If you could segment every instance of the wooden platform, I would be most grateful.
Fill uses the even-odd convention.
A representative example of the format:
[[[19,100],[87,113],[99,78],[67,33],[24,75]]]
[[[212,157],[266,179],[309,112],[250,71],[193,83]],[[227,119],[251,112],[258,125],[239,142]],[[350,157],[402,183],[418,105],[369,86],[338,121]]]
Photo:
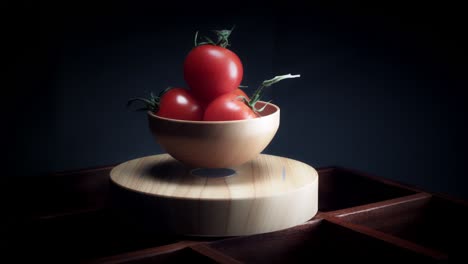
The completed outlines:
[[[144,218],[137,220],[141,223],[145,222],[157,229],[176,234],[203,236],[231,236],[257,234],[285,229],[309,221],[318,211],[318,176],[316,170],[304,163],[290,159],[268,155],[261,155],[252,161],[231,169],[190,169],[166,154],[136,159],[120,164],[111,171],[111,180],[116,186],[115,198],[117,206],[131,211],[131,215],[141,214]]]

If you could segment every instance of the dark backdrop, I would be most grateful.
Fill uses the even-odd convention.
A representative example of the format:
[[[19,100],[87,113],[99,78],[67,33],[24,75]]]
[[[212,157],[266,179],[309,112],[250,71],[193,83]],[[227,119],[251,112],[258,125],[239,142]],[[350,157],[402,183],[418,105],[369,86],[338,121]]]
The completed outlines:
[[[277,135],[265,152],[298,159],[317,167],[335,165],[354,168],[437,192],[442,192],[468,199],[467,184],[464,168],[466,139],[466,95],[467,80],[465,28],[466,21],[461,6],[451,5],[381,3],[372,5],[330,2],[307,4],[298,0],[280,4],[228,2],[226,6],[199,7],[198,3],[186,4],[181,2],[142,4],[129,2],[97,3],[70,2],[60,5],[53,3],[30,1],[8,3],[6,10],[10,12],[8,27],[8,59],[7,72],[12,81],[4,91],[3,110],[5,114],[3,134],[7,166],[6,177],[39,176],[52,172],[117,163],[133,158],[163,152],[149,135],[145,114],[128,111],[124,106],[129,97],[148,95],[170,85],[183,87],[182,62],[192,46],[194,31],[232,27],[237,24],[231,39],[233,49],[243,61],[245,76],[242,84],[254,87],[263,80],[279,74],[300,73],[302,78],[285,81],[273,87],[266,95],[282,108],[281,125]]]

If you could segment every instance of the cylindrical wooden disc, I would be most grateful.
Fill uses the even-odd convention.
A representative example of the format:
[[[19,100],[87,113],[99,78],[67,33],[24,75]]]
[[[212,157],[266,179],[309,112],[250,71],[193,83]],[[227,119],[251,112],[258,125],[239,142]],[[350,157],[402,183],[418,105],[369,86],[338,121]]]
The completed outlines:
[[[166,154],[135,159],[116,166],[111,172],[111,181],[119,192],[115,193],[118,204],[138,211],[145,220],[162,230],[178,234],[202,236],[227,236],[244,235],[268,232],[291,227],[309,220],[317,213],[318,203],[318,176],[316,170],[309,165],[291,159],[261,154],[256,159],[230,170],[219,170],[190,169]]]

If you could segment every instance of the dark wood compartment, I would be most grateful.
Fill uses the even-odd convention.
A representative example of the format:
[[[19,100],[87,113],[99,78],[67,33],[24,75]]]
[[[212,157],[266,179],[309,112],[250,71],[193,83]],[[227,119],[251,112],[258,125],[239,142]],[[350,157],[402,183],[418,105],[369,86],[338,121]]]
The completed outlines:
[[[209,262],[233,263],[237,261],[251,263],[287,263],[336,260],[375,263],[394,263],[398,261],[437,262],[435,258],[446,261],[466,263],[464,238],[468,237],[468,210],[467,203],[432,195],[404,185],[344,168],[319,168],[319,216],[305,224],[277,232],[233,238],[206,238],[184,237],[151,232],[142,223],[115,210],[111,196],[112,189],[109,183],[109,173],[112,167],[104,167],[33,178],[20,178],[7,182],[7,186],[24,186],[21,193],[17,193],[15,188],[4,188],[4,217],[0,218],[0,250],[4,259],[25,262],[68,263],[101,261],[115,263],[160,263]]]
[[[377,202],[414,194],[414,190],[395,184],[389,184],[386,182],[359,174],[361,173],[339,168],[326,168],[318,170],[319,174],[319,211],[324,212],[332,211]]]
[[[43,218],[91,211],[100,210],[106,207],[109,199],[109,173],[113,167],[109,166],[107,167],[65,172],[42,176],[32,177],[18,177],[8,179],[7,185],[13,188],[6,188],[2,194],[6,195],[14,203],[6,203],[8,215],[13,223],[22,219]],[[20,191],[14,186],[21,186]]]
[[[464,239],[468,237],[468,205],[463,202],[456,202],[439,197],[426,194],[417,198],[386,205],[379,206],[375,208],[363,208],[360,210],[345,212],[339,217],[344,220],[357,224],[369,227],[415,243],[448,255],[449,259],[458,259],[463,258],[468,261],[465,253],[466,249]]]
[[[10,226],[9,230],[2,232],[2,249],[13,256],[18,260],[33,258],[37,261],[55,261],[66,263],[114,255],[126,252],[175,243],[180,239],[174,236],[164,236],[152,233],[138,231],[127,224],[122,222],[118,217],[114,217],[112,212],[103,210],[87,213],[56,217],[24,222],[15,226]],[[23,250],[28,253],[23,255]]]
[[[335,261],[343,260],[350,261],[356,261],[370,263],[393,263],[404,260],[432,262],[433,260],[429,258],[401,248],[397,246],[362,234],[324,220],[317,219],[312,221],[307,224],[286,230],[282,231],[214,242],[210,244],[211,247],[229,256],[242,262],[251,263],[295,263],[318,260]]]

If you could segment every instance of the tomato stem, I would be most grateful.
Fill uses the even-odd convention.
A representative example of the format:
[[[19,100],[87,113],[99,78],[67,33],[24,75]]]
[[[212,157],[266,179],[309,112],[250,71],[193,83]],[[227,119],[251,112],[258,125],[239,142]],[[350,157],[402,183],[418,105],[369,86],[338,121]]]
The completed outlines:
[[[194,45],[195,47],[199,45],[197,43],[198,37],[198,35],[199,31],[196,31],[194,39]]]
[[[141,98],[143,97],[131,98],[127,103],[127,108],[135,102],[140,102],[144,103],[144,107],[142,107],[135,110],[138,111],[148,111],[148,110],[156,113],[159,109],[160,102],[163,95],[170,90],[174,88],[172,87],[168,87],[162,91],[156,97],[151,91],[150,96],[150,98]]]
[[[265,109],[266,105],[265,104],[262,108],[258,109],[255,107],[256,103],[261,99],[264,93],[264,88],[267,87],[272,86],[272,85],[285,79],[298,78],[301,76],[299,74],[295,75],[287,74],[285,75],[275,76],[274,78],[267,80],[263,81],[262,83],[259,87],[252,95],[250,100],[248,100],[244,99],[244,102],[255,112],[261,112]]]
[[[211,38],[204,36],[203,37],[206,41],[198,43],[198,31],[196,31],[194,41],[195,47],[208,44],[218,46],[225,48],[226,48],[230,45],[229,41],[229,37],[234,29],[235,25],[229,30],[228,29],[218,30],[212,30],[216,35],[218,37],[217,41],[213,41]]]
[[[127,107],[128,107],[137,101],[144,103],[144,107],[139,108],[134,111],[148,111],[157,112],[159,109],[159,100],[154,99],[156,98],[150,98],[150,99],[138,97],[136,98],[131,98],[127,103]]]

